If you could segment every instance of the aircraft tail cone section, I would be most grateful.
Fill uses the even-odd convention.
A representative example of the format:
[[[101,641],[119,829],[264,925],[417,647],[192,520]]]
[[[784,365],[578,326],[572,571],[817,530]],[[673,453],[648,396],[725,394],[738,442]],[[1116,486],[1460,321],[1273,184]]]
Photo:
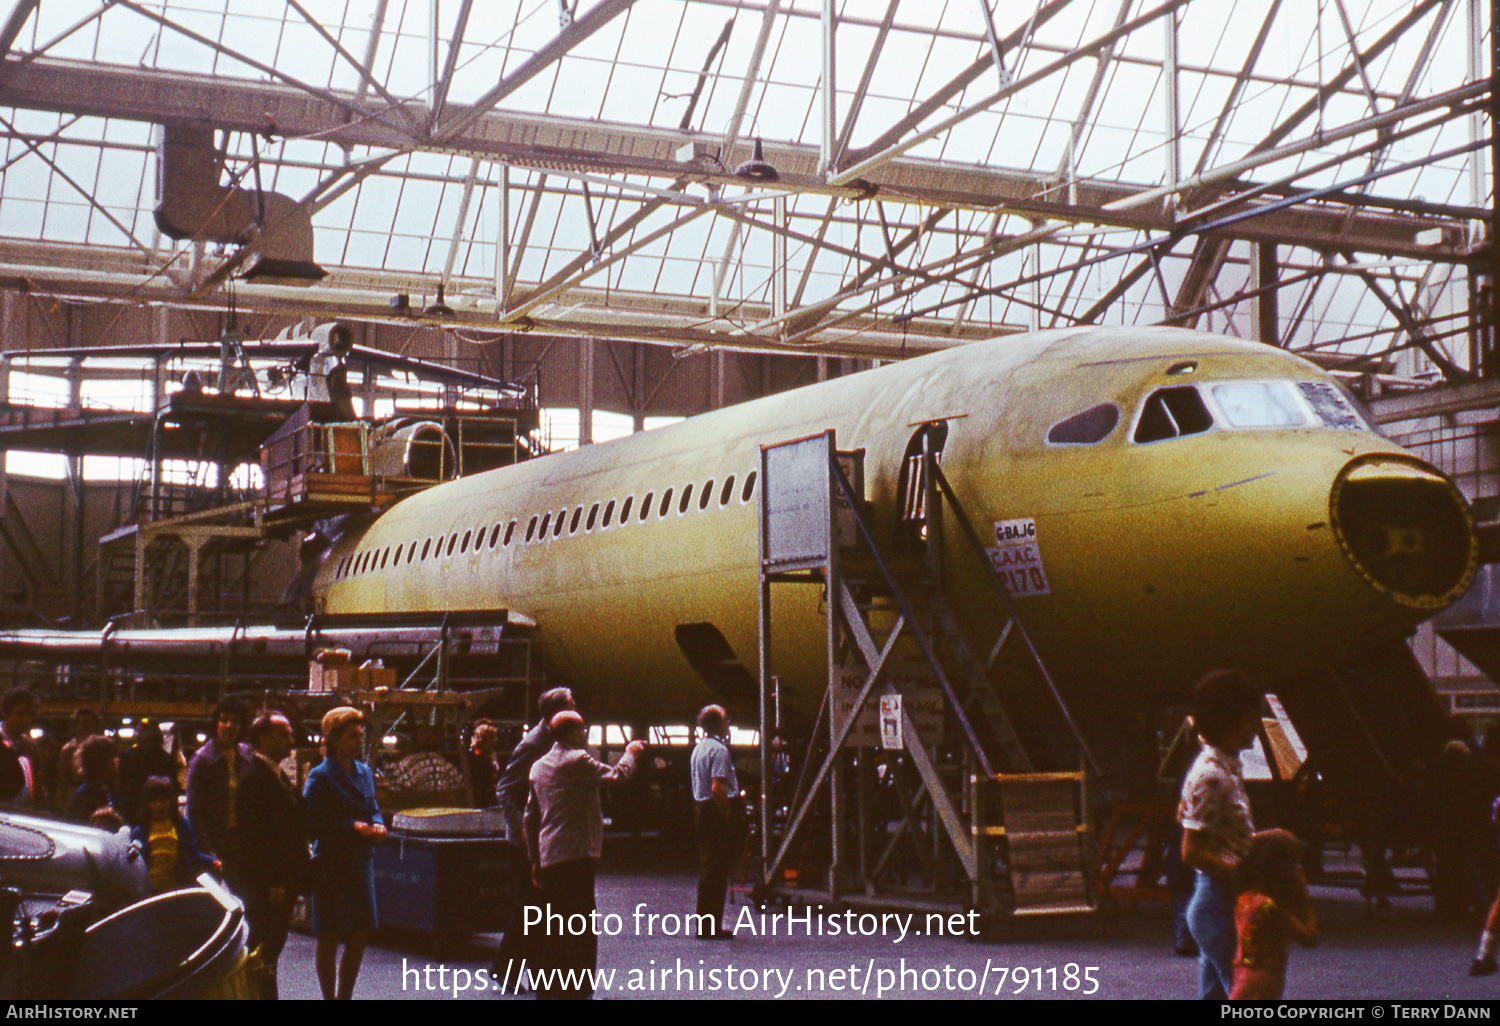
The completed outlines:
[[[1330,525],[1347,559],[1366,580],[1399,605],[1431,612],[1443,609],[1458,599],[1470,585],[1477,566],[1478,542],[1468,502],[1448,479],[1418,459],[1398,454],[1382,453],[1362,456],[1349,462],[1337,477],[1330,494]]]

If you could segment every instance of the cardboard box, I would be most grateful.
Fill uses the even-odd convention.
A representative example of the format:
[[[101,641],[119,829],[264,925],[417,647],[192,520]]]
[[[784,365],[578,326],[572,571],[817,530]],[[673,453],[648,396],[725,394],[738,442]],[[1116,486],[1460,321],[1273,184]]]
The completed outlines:
[[[313,662],[309,667],[308,691],[316,693],[328,693],[337,690],[347,690],[356,686],[357,675],[360,671],[350,664],[321,665]]]

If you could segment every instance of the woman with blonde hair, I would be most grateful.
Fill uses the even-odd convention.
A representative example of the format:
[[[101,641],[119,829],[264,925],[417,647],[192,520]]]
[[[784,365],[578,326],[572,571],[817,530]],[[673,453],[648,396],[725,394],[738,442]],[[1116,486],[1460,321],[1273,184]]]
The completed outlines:
[[[322,720],[325,759],[309,773],[304,790],[310,834],[313,840],[312,929],[317,939],[315,963],[324,999],[351,1000],[369,933],[377,926],[374,888],[373,847],[386,833],[375,795],[374,779],[369,767],[358,759],[364,748],[364,714],[348,706],[331,709]],[[341,960],[337,950],[342,943],[344,950]]]

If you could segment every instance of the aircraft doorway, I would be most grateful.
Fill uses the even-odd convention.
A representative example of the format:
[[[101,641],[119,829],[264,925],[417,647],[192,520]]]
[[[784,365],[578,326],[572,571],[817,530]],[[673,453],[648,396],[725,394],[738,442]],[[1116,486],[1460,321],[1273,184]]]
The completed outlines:
[[[909,440],[903,455],[898,484],[898,536],[903,542],[918,543],[925,539],[927,524],[927,477],[923,460],[924,437],[939,465],[948,433],[947,421],[935,421],[918,427]]]

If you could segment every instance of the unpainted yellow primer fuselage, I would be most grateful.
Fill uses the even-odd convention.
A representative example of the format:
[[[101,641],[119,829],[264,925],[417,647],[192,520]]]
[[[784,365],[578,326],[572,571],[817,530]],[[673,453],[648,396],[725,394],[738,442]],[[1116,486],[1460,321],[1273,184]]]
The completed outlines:
[[[668,427],[462,479],[412,496],[333,547],[316,586],[328,613],[510,610],[534,619],[554,665],[587,690],[592,713],[654,723],[681,716],[714,697],[680,651],[673,630],[680,624],[712,623],[755,674],[757,569],[758,447],[834,428],[839,448],[865,450],[865,493],[880,531],[895,532],[901,460],[918,424],[946,419],[943,470],[978,531],[1006,521],[1032,520],[1047,593],[1019,596],[1018,608],[1052,671],[1074,697],[1178,694],[1195,676],[1217,666],[1332,659],[1372,642],[1401,637],[1465,588],[1473,567],[1472,526],[1450,483],[1362,424],[1335,430],[1304,409],[1306,423],[1293,427],[1234,428],[1208,397],[1215,423],[1209,429],[1151,442],[1135,441],[1148,399],[1162,388],[1190,386],[1211,397],[1215,382],[1328,382],[1317,367],[1270,347],[1175,329],[1091,329],[997,338],[719,410]],[[1462,567],[1420,595],[1384,580],[1350,552],[1355,528],[1341,529],[1330,495],[1357,469],[1382,483],[1409,478],[1452,497],[1453,511],[1425,529],[1457,531]],[[825,679],[820,588],[780,586],[775,596],[775,663],[795,694],[812,695]],[[955,530],[947,533],[951,600],[975,635],[992,637],[1000,622],[996,599]],[[1363,524],[1366,559],[1421,559],[1420,547],[1435,542],[1399,514],[1394,524]],[[1049,443],[1052,426],[1099,403],[1117,406],[1119,423],[1096,444]]]

